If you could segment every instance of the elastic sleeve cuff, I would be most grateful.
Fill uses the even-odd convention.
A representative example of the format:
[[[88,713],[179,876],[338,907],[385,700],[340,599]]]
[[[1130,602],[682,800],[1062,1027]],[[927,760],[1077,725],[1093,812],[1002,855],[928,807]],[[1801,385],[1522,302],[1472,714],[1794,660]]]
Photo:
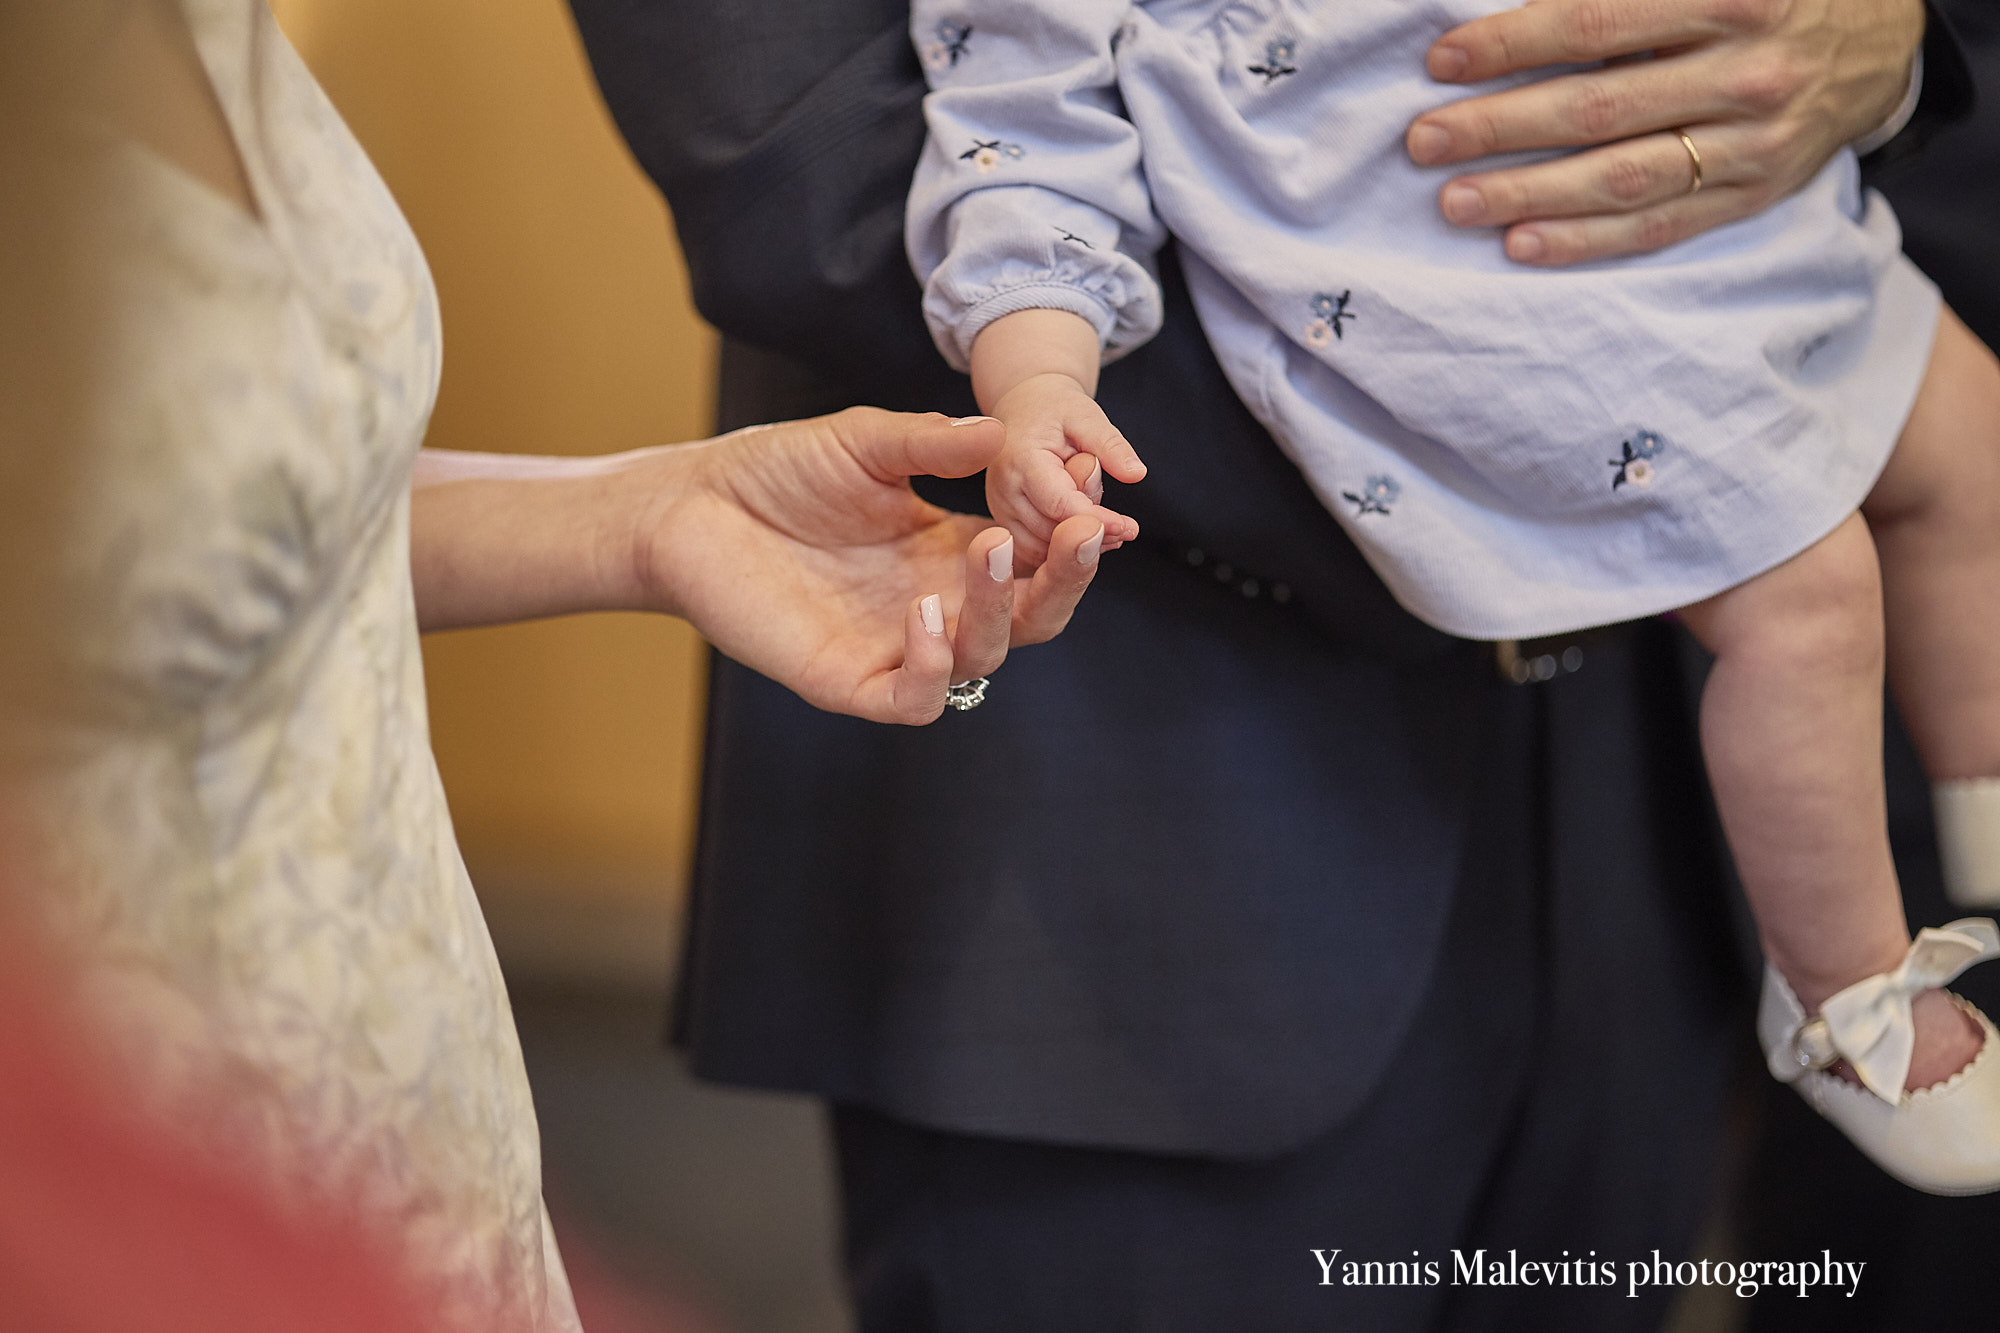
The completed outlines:
[[[1081,288],[1057,282],[1027,283],[999,291],[966,309],[953,326],[934,325],[940,351],[956,369],[969,372],[971,346],[986,326],[1007,315],[1026,309],[1054,309],[1076,314],[1091,324],[1101,346],[1108,346],[1118,322],[1117,314],[1109,304]]]

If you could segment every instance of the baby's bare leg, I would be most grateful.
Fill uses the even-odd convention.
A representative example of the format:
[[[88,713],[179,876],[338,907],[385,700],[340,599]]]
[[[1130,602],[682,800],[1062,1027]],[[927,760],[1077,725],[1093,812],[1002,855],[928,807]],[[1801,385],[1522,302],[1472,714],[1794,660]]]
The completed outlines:
[[[1864,508],[1880,556],[1887,622],[1889,681],[1906,724],[1932,780],[2000,777],[2000,362],[1948,311],[1941,322],[1929,372],[1897,449]]]
[[[1716,659],[1701,702],[1701,738],[1722,820],[1772,964],[1785,976],[1809,1011],[1841,987],[1898,964],[1909,942],[1887,839],[1880,740],[1883,645],[1880,581],[1869,531],[1858,515],[1792,561],[1681,613]]]
[[[1898,966],[1910,942],[1887,837],[1881,746],[1884,639],[1880,572],[1868,526],[1855,514],[1823,540],[1790,561],[1681,614],[1717,659],[1702,700],[1701,737],[1719,810],[1770,963],[1785,977],[1808,1012],[1847,985]],[[1916,1001],[1917,1048],[1907,1086],[1926,1087],[1961,1069],[1978,1050],[1979,1039],[1939,992],[1929,992]]]

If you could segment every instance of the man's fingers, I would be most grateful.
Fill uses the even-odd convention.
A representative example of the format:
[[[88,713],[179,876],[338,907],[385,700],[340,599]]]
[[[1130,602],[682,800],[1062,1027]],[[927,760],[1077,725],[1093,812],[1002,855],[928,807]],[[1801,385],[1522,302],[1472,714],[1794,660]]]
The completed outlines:
[[[1690,55],[1671,61],[1649,61],[1588,73],[1568,75],[1444,106],[1417,119],[1406,135],[1406,151],[1418,165],[1447,165],[1501,152],[1603,144],[1657,131],[1744,114],[1741,98],[1729,96],[1729,83],[1715,56]]]
[[[1728,8],[1706,4],[1611,3],[1606,0],[1542,0],[1476,20],[1444,33],[1427,53],[1426,68],[1435,80],[1468,84],[1553,64],[1588,63],[1641,52],[1672,48],[1731,32],[1732,25],[1709,12]]]
[[[1439,196],[1440,209],[1448,221],[1463,227],[1507,226],[1522,221],[1629,213],[1688,196],[1694,183],[1694,162],[1677,134],[1654,134],[1531,166],[1459,177],[1443,186]],[[1714,188],[1731,182],[1730,157],[1724,152],[1726,134],[1702,134],[1703,188]]]
[[[1079,601],[1096,572],[1105,542],[1105,527],[1092,516],[1078,516],[1059,525],[1051,541],[1048,556],[1023,591],[1017,592],[1011,642],[1016,646],[1044,642],[1057,636],[1067,625]]]
[[[1628,214],[1524,223],[1511,229],[1505,237],[1506,254],[1519,263],[1553,268],[1616,255],[1654,251],[1759,211],[1769,200],[1745,187],[1723,186]]]
[[[1004,528],[989,528],[976,536],[968,547],[964,599],[953,636],[953,683],[990,674],[1005,660],[1011,636],[1015,590],[1015,541]]]
[[[874,477],[893,480],[922,475],[945,477],[967,477],[990,465],[1005,443],[1005,430],[997,420],[987,417],[949,418],[937,413],[902,413],[864,407],[851,408],[824,419],[851,455]]]

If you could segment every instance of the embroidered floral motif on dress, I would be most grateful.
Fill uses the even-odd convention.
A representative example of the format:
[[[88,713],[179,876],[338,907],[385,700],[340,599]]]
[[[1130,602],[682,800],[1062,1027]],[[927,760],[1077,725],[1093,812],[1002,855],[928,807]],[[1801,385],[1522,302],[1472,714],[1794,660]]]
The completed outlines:
[[[968,42],[973,30],[973,25],[944,20],[937,25],[935,39],[923,46],[921,55],[925,65],[936,72],[956,67],[960,59],[968,54]]]
[[[1665,441],[1657,432],[1641,431],[1632,439],[1622,443],[1622,457],[1608,461],[1608,465],[1618,469],[1611,484],[1614,491],[1628,484],[1639,489],[1649,488],[1657,476],[1653,460],[1665,450]]]
[[[1267,43],[1263,63],[1248,65],[1248,72],[1261,76],[1267,88],[1280,78],[1298,72],[1292,62],[1296,51],[1296,40],[1290,37],[1279,37]]]
[[[1025,150],[1018,144],[995,140],[975,140],[972,147],[959,155],[960,161],[970,161],[980,174],[988,174],[997,168],[1003,160],[1018,160],[1025,156]]]
[[[1317,349],[1326,347],[1332,341],[1344,338],[1343,322],[1359,317],[1348,309],[1352,294],[1349,289],[1336,297],[1325,293],[1315,294],[1310,304],[1315,317],[1305,328],[1305,338],[1309,346]]]
[[[1360,493],[1345,490],[1342,497],[1357,506],[1356,517],[1372,513],[1388,516],[1391,512],[1390,506],[1397,502],[1402,492],[1400,484],[1391,475],[1370,475]]]

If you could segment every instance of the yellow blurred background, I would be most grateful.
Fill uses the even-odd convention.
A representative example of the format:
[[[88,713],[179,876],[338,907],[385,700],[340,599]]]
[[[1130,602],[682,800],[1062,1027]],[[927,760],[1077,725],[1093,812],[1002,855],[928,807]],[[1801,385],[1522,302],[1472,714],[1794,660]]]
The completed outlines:
[[[716,340],[695,315],[663,202],[629,156],[598,96],[564,0],[271,0],[276,16],[369,151],[415,227],[436,274],[444,314],[445,372],[429,444],[442,448],[539,453],[598,453],[709,434]],[[463,846],[504,954],[537,953],[525,965],[657,969],[675,924],[691,846],[704,688],[704,647],[687,626],[656,617],[608,615],[432,636],[425,641],[433,736]]]

